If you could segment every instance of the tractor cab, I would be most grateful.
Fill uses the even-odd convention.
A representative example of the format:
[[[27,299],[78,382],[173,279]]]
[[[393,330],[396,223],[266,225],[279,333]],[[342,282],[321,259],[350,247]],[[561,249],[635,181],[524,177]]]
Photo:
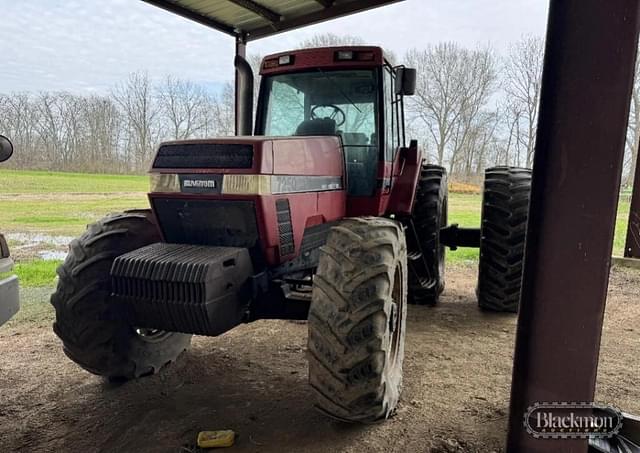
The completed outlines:
[[[262,77],[257,109],[255,135],[274,136],[339,136],[343,147],[346,170],[347,192],[350,197],[372,197],[378,189],[385,189],[382,181],[391,179],[391,167],[384,164],[393,162],[397,148],[405,145],[403,122],[403,94],[413,94],[416,74],[404,68],[393,68],[384,58],[382,48],[361,46],[307,49],[267,56],[263,61],[260,70]]]

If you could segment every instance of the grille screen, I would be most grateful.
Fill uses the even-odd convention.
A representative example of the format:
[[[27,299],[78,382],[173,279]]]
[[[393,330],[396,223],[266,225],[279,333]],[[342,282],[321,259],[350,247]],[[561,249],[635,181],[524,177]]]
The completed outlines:
[[[291,218],[290,208],[288,199],[280,199],[276,201],[276,207],[278,227],[279,231],[280,251],[281,256],[285,256],[294,253],[295,249],[294,247],[293,232]]]
[[[171,243],[250,248],[257,244],[258,236],[254,203],[249,201],[195,200],[173,199],[153,199],[155,211],[166,241]]]
[[[251,168],[253,161],[253,146],[249,144],[213,143],[187,143],[183,144],[170,144],[161,146],[153,164],[153,168]]]

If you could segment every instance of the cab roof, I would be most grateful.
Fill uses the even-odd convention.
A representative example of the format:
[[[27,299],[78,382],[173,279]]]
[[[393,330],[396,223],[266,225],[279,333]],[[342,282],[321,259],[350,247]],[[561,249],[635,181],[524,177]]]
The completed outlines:
[[[348,68],[371,67],[380,66],[384,64],[384,53],[382,48],[375,46],[360,46],[347,45],[318,48],[292,50],[269,55],[264,57],[261,64],[260,71],[261,75],[292,72],[317,68],[325,68],[329,69]],[[352,56],[347,60],[341,60],[336,56],[339,53],[346,52]],[[286,64],[281,65],[277,63],[281,57],[289,57]]]
[[[404,0],[370,0],[366,1],[358,0],[141,0],[235,37],[244,41],[254,40],[301,27],[397,2]]]

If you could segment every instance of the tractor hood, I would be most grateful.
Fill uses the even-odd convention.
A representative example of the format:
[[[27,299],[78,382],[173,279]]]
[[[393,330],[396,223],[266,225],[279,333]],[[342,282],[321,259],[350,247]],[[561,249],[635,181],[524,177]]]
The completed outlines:
[[[310,228],[342,218],[345,214],[346,198],[345,164],[341,142],[337,136],[272,137],[252,136],[240,136],[200,140],[179,141],[163,143],[159,148],[151,170],[151,188],[149,199],[165,242],[220,247],[237,247],[249,249],[257,269],[262,258],[272,267],[294,258],[313,244]]]
[[[209,194],[255,194],[297,192],[319,189],[333,189],[343,187],[344,163],[340,141],[337,137],[269,137],[251,136],[167,142],[160,145],[151,169],[152,177],[151,192],[175,192]]]

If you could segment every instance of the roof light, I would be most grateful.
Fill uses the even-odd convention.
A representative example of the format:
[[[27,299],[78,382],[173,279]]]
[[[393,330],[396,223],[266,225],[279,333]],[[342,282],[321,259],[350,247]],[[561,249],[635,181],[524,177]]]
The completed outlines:
[[[351,60],[355,59],[354,58],[354,52],[352,51],[347,51],[341,50],[343,51],[337,51],[336,54],[336,59],[340,61]]]
[[[288,65],[292,64],[292,56],[290,55],[284,55],[279,57],[278,62],[279,65]]]
[[[373,61],[374,59],[374,53],[369,51],[364,51],[362,52],[358,52],[357,55],[357,60],[362,61]]]
[[[273,68],[278,67],[278,63],[279,64],[277,59],[269,59],[264,62],[263,66],[265,69],[269,69]]]

